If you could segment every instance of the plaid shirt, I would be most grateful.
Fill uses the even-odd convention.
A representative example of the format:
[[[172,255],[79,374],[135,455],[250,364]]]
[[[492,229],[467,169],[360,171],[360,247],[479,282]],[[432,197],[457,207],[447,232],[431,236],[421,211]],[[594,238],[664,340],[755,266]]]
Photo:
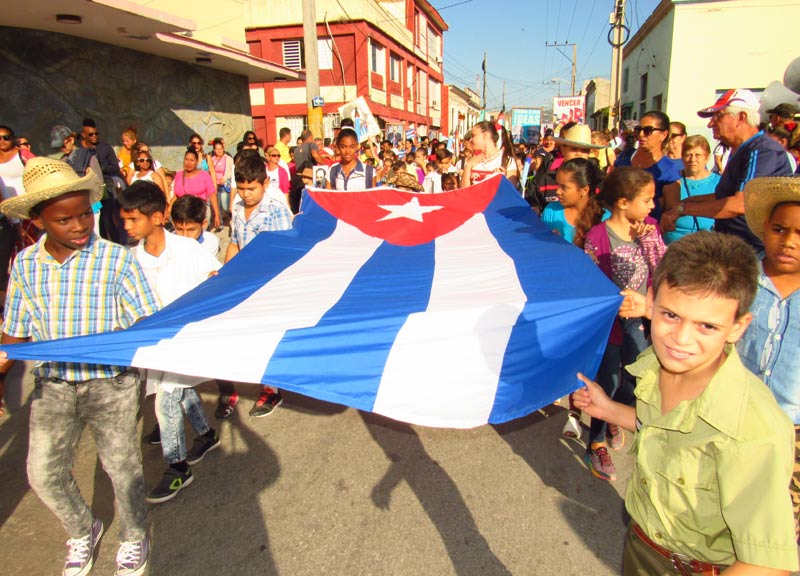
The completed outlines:
[[[92,334],[127,328],[140,318],[154,313],[160,305],[135,258],[123,247],[93,236],[86,246],[71,255],[61,264],[44,249],[45,235],[35,244],[21,251],[14,261],[8,286],[3,331],[10,336],[40,341]],[[79,363],[41,362],[36,365],[35,375],[74,382],[113,377],[128,367]]]
[[[292,215],[288,207],[268,197],[265,192],[264,197],[249,219],[245,219],[245,206],[240,197],[234,203],[232,209],[232,216],[231,241],[242,250],[259,232],[289,230],[292,225]]]

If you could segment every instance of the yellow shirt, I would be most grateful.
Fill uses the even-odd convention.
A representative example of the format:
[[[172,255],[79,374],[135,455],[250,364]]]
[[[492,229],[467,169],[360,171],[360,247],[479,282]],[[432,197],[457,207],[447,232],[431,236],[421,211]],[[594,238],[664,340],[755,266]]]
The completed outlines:
[[[754,565],[792,571],[798,569],[797,547],[794,538],[794,520],[789,490],[794,458],[794,429],[766,386],[743,366],[734,348],[726,346],[727,358],[701,395],[691,401],[682,402],[667,414],[661,415],[661,395],[658,385],[660,364],[651,346],[627,370],[637,378],[636,397],[637,434],[631,450],[636,456],[634,471],[627,488],[626,506],[629,513],[651,539],[668,549],[704,561],[727,565],[737,560]]]
[[[289,148],[286,144],[279,140],[279,141],[275,143],[274,147],[279,151],[281,156],[281,160],[287,163],[287,164],[291,162],[291,157],[289,152]]]

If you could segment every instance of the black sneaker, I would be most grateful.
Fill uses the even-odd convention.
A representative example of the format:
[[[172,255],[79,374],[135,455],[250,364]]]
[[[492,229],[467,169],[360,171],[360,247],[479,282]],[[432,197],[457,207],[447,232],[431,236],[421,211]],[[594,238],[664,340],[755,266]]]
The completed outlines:
[[[195,439],[192,447],[189,451],[186,460],[187,464],[193,465],[200,462],[208,452],[220,447],[219,435],[215,430],[212,438],[210,438],[204,435],[203,436],[199,436]]]
[[[193,475],[190,468],[184,473],[170,466],[167,469],[159,484],[147,495],[146,501],[150,503],[159,503],[168,501],[175,497],[180,490],[192,483],[193,479]]]
[[[225,419],[231,416],[235,410],[235,406],[237,405],[239,397],[238,393],[234,392],[231,396],[221,396],[218,403],[215,413],[215,417],[218,419]]]
[[[160,445],[161,443],[160,428],[158,424],[156,424],[153,430],[143,438],[144,442],[151,445]]]
[[[266,416],[273,412],[274,408],[278,407],[283,401],[282,395],[278,392],[268,388],[264,388],[259,398],[249,412],[249,415],[255,418],[258,418]]]

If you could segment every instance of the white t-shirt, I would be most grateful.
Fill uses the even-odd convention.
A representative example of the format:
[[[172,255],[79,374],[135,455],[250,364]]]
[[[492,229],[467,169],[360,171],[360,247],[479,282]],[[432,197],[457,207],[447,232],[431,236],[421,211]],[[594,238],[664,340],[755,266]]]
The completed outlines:
[[[284,169],[280,165],[271,171],[267,170],[267,174],[269,179],[267,188],[266,189],[266,193],[272,198],[287,206],[288,206],[287,197],[280,188],[280,176],[279,171]]]
[[[205,281],[211,272],[219,269],[222,265],[201,244],[192,239],[165,232],[166,245],[162,253],[157,257],[147,253],[144,247],[145,240],[141,240],[133,249],[134,254],[151,286],[158,296],[164,307]]]
[[[204,229],[200,237],[197,241],[204,249],[208,251],[211,255],[216,257],[219,251],[219,238],[214,234]]]

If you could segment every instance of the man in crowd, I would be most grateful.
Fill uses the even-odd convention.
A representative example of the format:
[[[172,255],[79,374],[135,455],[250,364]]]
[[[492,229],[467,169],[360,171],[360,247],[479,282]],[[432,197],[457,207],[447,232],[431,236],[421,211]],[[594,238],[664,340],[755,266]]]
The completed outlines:
[[[298,169],[302,169],[306,164],[314,166],[324,163],[317,144],[313,142],[313,133],[309,130],[304,130],[300,135],[301,143],[295,148],[295,163]]]

